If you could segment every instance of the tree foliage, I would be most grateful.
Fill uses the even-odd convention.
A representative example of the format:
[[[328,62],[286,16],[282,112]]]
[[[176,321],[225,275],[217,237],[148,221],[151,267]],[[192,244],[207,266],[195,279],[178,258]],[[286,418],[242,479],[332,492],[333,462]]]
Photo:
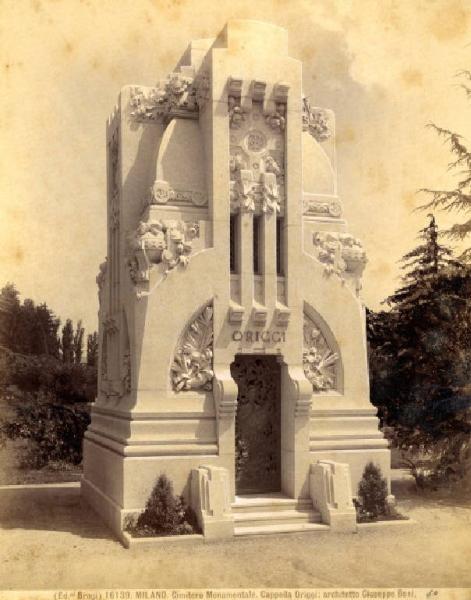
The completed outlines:
[[[426,202],[419,208],[423,210],[430,210],[441,209],[447,212],[457,212],[465,214],[464,222],[454,224],[451,228],[442,232],[452,240],[463,240],[471,234],[471,181],[471,153],[462,136],[448,129],[430,123],[428,126],[437,132],[437,134],[449,144],[451,153],[453,158],[448,165],[448,169],[457,177],[457,182],[454,188],[446,190],[440,190],[428,188],[424,188],[420,191],[430,196],[430,200]],[[462,82],[460,86],[465,92],[467,97],[471,99],[471,71],[465,70],[459,73]],[[471,248],[467,248],[462,254],[460,258],[467,261],[471,260]]]
[[[25,299],[21,305],[18,292],[13,284],[7,283],[0,292],[0,344],[13,352],[24,354],[42,354],[59,357],[59,349],[58,330],[61,322],[44,303],[37,305],[30,299]]]
[[[59,338],[60,321],[44,303],[37,305],[30,299],[26,299],[21,304],[18,292],[13,284],[6,284],[0,292],[0,394],[10,407],[9,413],[15,416],[4,417],[0,423],[0,441],[7,439],[28,439],[29,443],[23,459],[23,466],[39,468],[52,461],[64,461],[75,464],[80,463],[82,454],[82,438],[89,421],[89,403],[95,399],[97,382],[96,361],[92,364],[82,364],[84,330],[80,320],[74,330],[72,320],[67,319]]]
[[[403,275],[400,288],[384,301],[390,306],[390,311],[368,312],[368,330],[372,401],[377,406],[383,424],[394,428],[397,446],[431,453],[447,440],[449,453],[444,446],[435,472],[441,476],[462,474],[463,460],[469,449],[470,422],[468,418],[471,395],[471,270],[453,258],[450,249],[439,244],[437,225],[431,215],[429,223],[420,233],[420,244],[402,258]]]
[[[52,462],[64,462],[78,465],[82,459],[82,442],[85,431],[90,421],[88,406],[80,405],[66,406],[55,403],[53,394],[47,394],[41,393],[28,402],[23,402],[16,406],[16,413],[13,418],[0,424],[0,436],[10,439],[24,439],[32,442],[28,446],[21,460],[21,466],[30,468],[39,469]]]
[[[86,362],[88,366],[97,367],[98,361],[98,334],[96,331],[88,335],[87,340],[87,353]]]

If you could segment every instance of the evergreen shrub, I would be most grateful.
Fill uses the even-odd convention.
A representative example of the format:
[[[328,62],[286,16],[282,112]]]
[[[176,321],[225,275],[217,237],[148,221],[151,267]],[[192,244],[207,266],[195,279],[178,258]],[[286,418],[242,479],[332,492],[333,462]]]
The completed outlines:
[[[358,489],[358,498],[355,502],[358,522],[368,522],[380,520],[400,520],[407,519],[393,508],[388,502],[388,496],[387,481],[382,475],[381,468],[370,461],[365,467]]]
[[[136,537],[168,536],[190,534],[198,531],[196,516],[191,508],[187,506],[182,496],[175,496],[172,483],[165,474],[161,474],[156,483],[146,504],[145,510],[137,518],[129,517],[125,523],[124,529]]]

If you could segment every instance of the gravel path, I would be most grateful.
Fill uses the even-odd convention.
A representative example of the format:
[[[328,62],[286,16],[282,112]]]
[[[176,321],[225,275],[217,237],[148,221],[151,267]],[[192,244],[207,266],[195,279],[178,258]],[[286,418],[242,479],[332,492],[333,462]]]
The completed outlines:
[[[363,529],[357,534],[308,533],[261,537],[206,544],[167,546],[126,550],[114,540],[95,514],[88,508],[77,503],[67,506],[36,507],[20,518],[2,519],[0,533],[0,589],[113,588],[265,587],[471,587],[470,559],[471,555],[471,503],[444,497],[421,497],[411,490],[411,484],[403,481],[395,485],[400,509],[418,523],[374,529]]]

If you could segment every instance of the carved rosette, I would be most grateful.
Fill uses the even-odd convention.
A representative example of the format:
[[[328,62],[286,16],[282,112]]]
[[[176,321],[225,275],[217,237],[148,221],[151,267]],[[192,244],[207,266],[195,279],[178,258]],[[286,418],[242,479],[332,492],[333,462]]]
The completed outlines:
[[[151,220],[140,222],[136,230],[129,236],[129,253],[128,266],[131,279],[135,285],[149,281],[151,266],[163,264],[165,274],[179,266],[186,267],[189,261],[192,250],[192,243],[194,239],[199,237],[199,223],[173,220]]]
[[[145,205],[163,205],[169,203],[173,205],[193,205],[199,207],[207,206],[208,202],[207,196],[204,192],[195,190],[174,190],[166,180],[156,180],[152,186],[150,196]]]
[[[303,364],[304,372],[308,380],[312,383],[313,389],[316,392],[335,390],[337,386],[336,373],[336,366],[339,360],[339,355],[331,350],[326,339],[320,330],[308,316],[304,314],[304,324],[303,331],[304,337]]]
[[[173,389],[178,392],[192,390],[212,390],[213,370],[213,306],[208,304],[190,324],[185,331],[175,353],[171,371],[171,380]]]
[[[335,274],[343,280],[353,280],[355,284],[355,291],[358,293],[361,288],[360,282],[362,274],[367,262],[366,254],[361,242],[349,234],[333,232],[315,232],[313,239],[313,243],[317,259],[324,264],[325,271],[329,274]]]
[[[322,142],[330,138],[332,134],[332,132],[329,126],[329,121],[327,113],[325,110],[318,108],[312,108],[308,99],[304,97],[303,100],[303,106],[302,121],[303,131],[308,131],[318,142]]]
[[[252,212],[256,211],[277,213],[281,210],[284,197],[284,153],[285,105],[281,103],[277,104],[275,113],[264,114],[262,102],[253,101],[251,112],[243,111],[237,98],[230,96],[228,107],[230,135],[230,202],[231,212],[244,211]],[[254,85],[255,92],[259,89]]]

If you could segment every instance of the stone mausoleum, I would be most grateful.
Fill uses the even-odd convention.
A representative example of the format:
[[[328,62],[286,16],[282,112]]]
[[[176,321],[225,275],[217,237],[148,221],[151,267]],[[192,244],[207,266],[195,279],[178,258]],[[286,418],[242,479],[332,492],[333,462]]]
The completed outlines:
[[[154,87],[126,86],[107,124],[108,214],[108,251],[98,277],[100,354],[98,393],[84,444],[83,495],[120,537],[125,515],[141,512],[159,474],[166,474],[195,510],[206,538],[323,528],[354,531],[356,527],[353,499],[366,462],[375,461],[389,480],[390,453],[369,398],[365,313],[359,294],[366,257],[361,243],[348,231],[337,189],[334,115],[330,110],[317,108],[303,95],[302,64],[289,56],[286,30],[257,21],[231,20],[215,39],[193,40],[172,73]]]

